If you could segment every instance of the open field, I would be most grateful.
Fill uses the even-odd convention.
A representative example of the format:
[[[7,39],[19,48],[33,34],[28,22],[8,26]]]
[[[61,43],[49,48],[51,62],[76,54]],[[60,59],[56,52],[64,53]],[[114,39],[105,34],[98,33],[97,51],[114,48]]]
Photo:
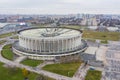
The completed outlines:
[[[120,40],[120,32],[101,32],[93,31],[89,31],[85,30],[87,31],[83,31],[83,38],[89,38],[94,39],[107,40],[117,41]]]
[[[1,40],[0,43],[0,45],[5,43],[7,41],[5,40]]]
[[[81,64],[81,62],[78,62],[74,63],[63,63],[57,64],[53,64],[45,65],[47,66],[43,67],[43,70],[49,71],[55,73],[66,76],[71,77],[72,77],[80,66]]]
[[[9,44],[7,45],[5,45],[2,50],[1,53],[4,58],[11,60],[13,60],[14,55],[11,49],[11,46],[13,45]]]
[[[102,32],[94,31],[86,30],[87,26],[77,26],[73,25],[69,25],[64,27],[79,29],[84,29],[83,32],[83,38],[88,38],[95,39],[108,40],[116,41],[120,40],[120,32]]]
[[[0,62],[0,80],[24,80],[24,77],[21,69],[17,68],[7,68],[3,67],[4,64]],[[28,76],[29,80],[38,80],[35,78],[39,76],[40,75],[35,73],[31,72],[30,73]],[[45,80],[54,80],[54,79],[46,77],[47,76],[43,76],[47,79]]]
[[[44,62],[41,60],[35,60],[27,59],[21,62],[21,63],[25,65],[32,66],[30,67],[35,67],[41,64],[42,63]]]
[[[14,34],[17,34],[15,32],[11,32],[11,33],[2,34],[1,33],[0,38],[3,38],[11,36]]]
[[[93,70],[88,70],[87,74],[85,78],[85,80],[100,80],[102,75],[102,72],[101,71]]]

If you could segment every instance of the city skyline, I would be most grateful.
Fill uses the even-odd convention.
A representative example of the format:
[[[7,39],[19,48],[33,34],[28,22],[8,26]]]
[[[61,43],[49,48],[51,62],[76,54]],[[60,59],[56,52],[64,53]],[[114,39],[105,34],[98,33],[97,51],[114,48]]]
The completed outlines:
[[[46,0],[42,1],[42,0],[37,1],[35,0],[11,0],[11,2],[8,0],[3,0],[5,1],[0,1],[0,13],[3,14],[75,14],[80,13],[97,14],[120,14],[119,7],[120,9],[120,4],[119,6],[120,1],[118,0],[94,0],[90,1],[86,0],[58,0],[60,1],[56,0],[50,0],[52,1]]]

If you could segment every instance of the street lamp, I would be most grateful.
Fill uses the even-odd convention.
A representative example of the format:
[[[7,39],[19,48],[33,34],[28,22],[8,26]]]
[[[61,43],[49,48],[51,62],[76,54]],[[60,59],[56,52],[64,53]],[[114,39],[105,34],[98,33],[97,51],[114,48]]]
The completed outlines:
[[[69,77],[69,73],[70,73],[68,70],[68,75]]]

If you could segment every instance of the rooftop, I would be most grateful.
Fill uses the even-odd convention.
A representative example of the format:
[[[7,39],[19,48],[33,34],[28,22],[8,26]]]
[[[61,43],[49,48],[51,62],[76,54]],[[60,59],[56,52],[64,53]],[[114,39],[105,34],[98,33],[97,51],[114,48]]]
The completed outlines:
[[[105,59],[105,55],[108,48],[104,46],[99,46],[101,47],[97,50],[96,55],[96,60],[100,61],[104,61]]]
[[[66,29],[62,28],[36,28],[38,29],[34,28],[36,29],[30,29],[21,31],[19,34],[24,36],[31,37],[70,37],[79,35],[82,33],[80,31],[72,29],[70,29],[64,28]],[[55,36],[50,36],[53,35]]]
[[[90,54],[95,55],[98,48],[99,47],[88,47],[85,52],[86,54]]]

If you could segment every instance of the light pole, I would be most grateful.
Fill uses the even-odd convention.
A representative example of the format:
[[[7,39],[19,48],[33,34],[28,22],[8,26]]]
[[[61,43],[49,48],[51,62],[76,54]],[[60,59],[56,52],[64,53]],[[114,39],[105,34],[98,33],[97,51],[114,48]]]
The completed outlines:
[[[68,70],[68,76],[69,78],[69,73],[70,73]]]

